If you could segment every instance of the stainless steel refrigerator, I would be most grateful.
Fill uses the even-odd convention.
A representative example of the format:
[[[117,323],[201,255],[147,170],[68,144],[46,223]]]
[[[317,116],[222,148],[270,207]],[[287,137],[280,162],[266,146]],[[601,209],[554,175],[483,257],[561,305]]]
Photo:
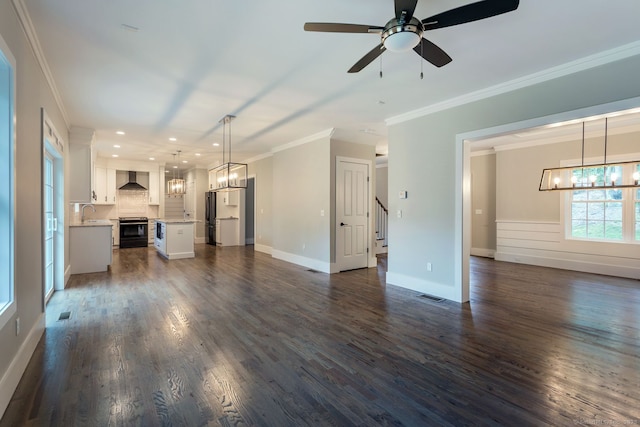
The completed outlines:
[[[216,192],[210,191],[205,193],[206,200],[205,201],[205,224],[206,242],[207,244],[216,245],[216,229],[215,225],[216,213]]]

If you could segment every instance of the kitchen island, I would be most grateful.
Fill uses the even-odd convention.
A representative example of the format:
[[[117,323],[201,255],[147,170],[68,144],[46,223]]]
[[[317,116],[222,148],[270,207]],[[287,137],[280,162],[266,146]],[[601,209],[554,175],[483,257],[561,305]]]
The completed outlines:
[[[88,220],[69,224],[70,244],[70,274],[75,274],[99,272],[103,272],[108,270],[108,266],[112,263],[112,223],[108,220]]]
[[[174,259],[191,258],[195,257],[194,244],[194,224],[200,221],[194,220],[170,219],[155,219],[155,230],[154,245],[159,254],[170,260]]]

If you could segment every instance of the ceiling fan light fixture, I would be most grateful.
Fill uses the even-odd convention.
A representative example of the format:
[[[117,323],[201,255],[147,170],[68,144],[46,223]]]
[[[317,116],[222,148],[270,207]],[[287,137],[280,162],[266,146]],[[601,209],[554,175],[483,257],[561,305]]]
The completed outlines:
[[[385,31],[381,34],[382,43],[387,50],[398,52],[409,51],[419,44],[422,37],[423,30],[422,25],[416,18],[412,18],[409,23],[402,23],[396,19],[389,21],[385,27]]]

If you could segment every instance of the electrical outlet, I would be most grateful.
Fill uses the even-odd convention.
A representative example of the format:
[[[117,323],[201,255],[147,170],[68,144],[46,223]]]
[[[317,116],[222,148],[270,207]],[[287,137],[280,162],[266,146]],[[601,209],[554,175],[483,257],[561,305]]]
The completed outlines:
[[[325,216],[325,212],[323,208],[320,212],[320,216],[323,217]]]
[[[15,325],[16,323],[16,336],[19,336],[20,332],[20,318],[16,318]]]
[[[432,263],[430,262],[428,262],[426,266],[427,267],[427,271],[431,272],[432,270]]]
[[[307,245],[303,243],[302,246],[303,252],[305,250],[306,246]]]
[[[397,210],[397,218],[402,218],[402,210]]]

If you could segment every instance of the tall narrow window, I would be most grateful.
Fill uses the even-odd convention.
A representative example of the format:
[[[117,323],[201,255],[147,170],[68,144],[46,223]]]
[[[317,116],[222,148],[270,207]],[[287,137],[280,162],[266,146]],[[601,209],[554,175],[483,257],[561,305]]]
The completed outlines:
[[[14,153],[15,139],[14,126],[15,86],[14,77],[15,61],[3,39],[0,36],[0,328],[4,327],[16,311],[14,284],[14,212],[15,194],[14,171]]]

